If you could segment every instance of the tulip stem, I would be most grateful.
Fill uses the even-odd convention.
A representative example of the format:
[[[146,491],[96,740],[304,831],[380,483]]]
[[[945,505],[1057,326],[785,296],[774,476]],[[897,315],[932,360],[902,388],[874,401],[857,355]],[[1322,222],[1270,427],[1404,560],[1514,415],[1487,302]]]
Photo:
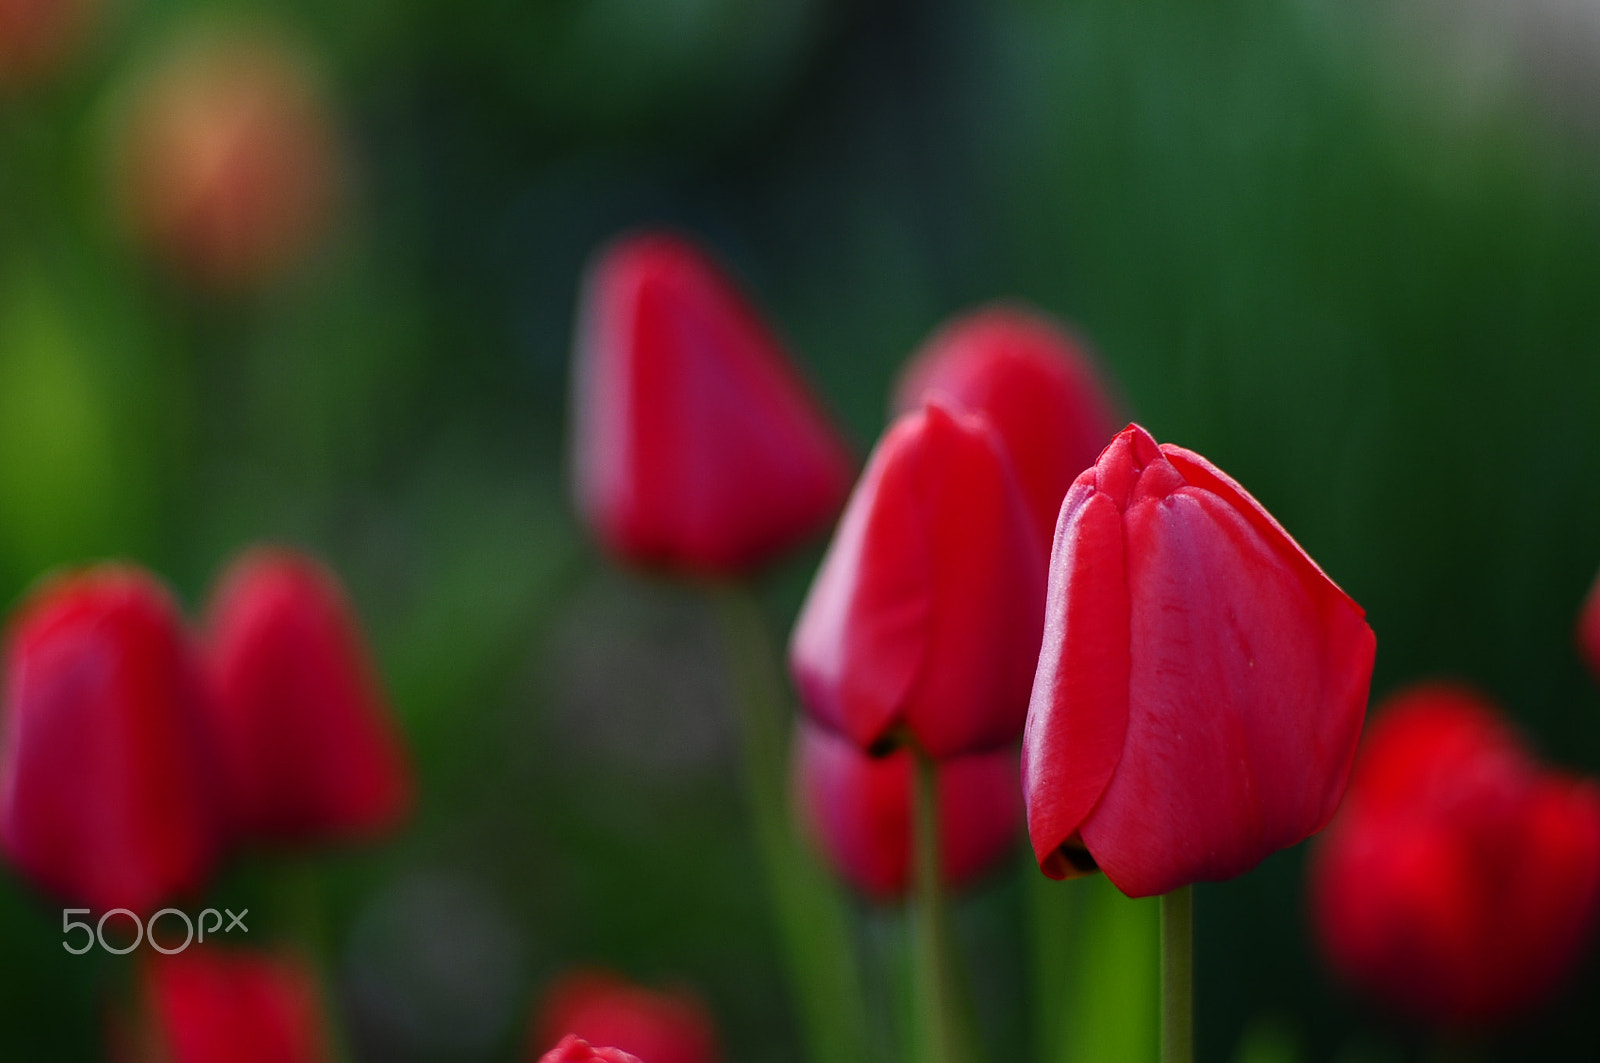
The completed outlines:
[[[912,910],[914,1010],[916,1035],[921,1051],[916,1055],[927,1063],[964,1063],[969,1057],[963,1036],[961,1002],[955,986],[950,927],[941,867],[936,763],[920,749],[912,749],[915,766],[914,799],[915,896]]]
[[[1161,1034],[1161,1063],[1193,1063],[1193,906],[1191,886],[1185,886],[1161,896],[1160,931],[1162,961],[1161,992],[1162,1029]]]
[[[742,585],[715,588],[713,596],[734,681],[742,741],[743,782],[792,986],[798,996],[810,1057],[817,1063],[870,1059],[866,1005],[844,896],[794,831],[788,798],[788,763],[786,733],[790,724],[786,685],[763,610],[752,592]]]

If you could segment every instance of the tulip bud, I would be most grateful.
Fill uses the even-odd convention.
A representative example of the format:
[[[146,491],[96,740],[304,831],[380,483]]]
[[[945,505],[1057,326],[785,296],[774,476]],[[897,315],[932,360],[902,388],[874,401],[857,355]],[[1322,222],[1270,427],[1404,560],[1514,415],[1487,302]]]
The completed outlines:
[[[1571,969],[1592,935],[1600,905],[1600,784],[1538,766],[1496,708],[1466,688],[1434,683],[1416,685],[1389,699],[1363,743],[1344,805],[1316,848],[1309,876],[1311,908],[1323,953],[1340,974],[1388,1005],[1433,1023],[1469,1027],[1490,1025],[1525,1011],[1547,996]]]
[[[1051,559],[1046,631],[1024,737],[1022,771],[1030,834],[1041,869],[1055,879],[1100,868],[1128,896],[1158,895],[1191,883],[1232,878],[1321,828],[1334,813],[1343,792],[1363,719],[1376,643],[1360,607],[1341,591],[1245,490],[1198,454],[1153,439],[1135,424],[1121,432],[1093,466],[1078,477],[1064,501]]]
[[[213,783],[207,758],[202,681],[176,605],[155,578],[131,566],[107,565],[53,578],[35,590],[12,617],[5,653],[3,742],[0,746],[0,842],[8,859],[39,887],[67,901],[105,910],[121,907],[145,916],[163,900],[197,892],[213,867],[219,849]]]
[[[190,279],[212,288],[230,290],[256,286],[304,258],[326,225],[340,166],[335,132],[306,60],[295,49],[266,33],[197,37],[173,53],[135,92],[120,128],[115,172],[122,211],[133,234]]]
[[[863,893],[879,901],[900,901],[909,889],[913,846],[912,802],[913,768],[911,752],[901,748],[878,758],[866,754],[845,739],[802,718],[794,748],[795,795],[798,813],[815,845],[839,875]],[[939,849],[943,879],[954,888],[965,886],[996,866],[1011,850],[1021,818],[1016,750],[1010,747],[937,761]]]
[[[936,403],[897,420],[878,444],[851,498],[797,620],[790,650],[790,667],[803,704],[814,718],[869,750],[902,735],[937,759],[1014,742],[1023,725],[1043,620],[1044,569],[1031,515],[999,438],[981,416],[952,414]]]
[[[624,1051],[611,1047],[595,1048],[588,1042],[575,1035],[567,1035],[547,1053],[539,1059],[539,1063],[642,1063],[639,1058]]]
[[[1020,483],[1040,529],[1042,547],[1047,553],[1064,496],[1078,474],[1092,465],[1120,426],[1087,348],[1057,322],[1026,307],[997,303],[958,317],[935,331],[902,371],[891,408],[898,415],[936,396],[951,408],[984,414],[1007,446]]]
[[[720,1058],[714,1024],[707,1008],[697,995],[684,988],[660,991],[635,985],[605,971],[580,969],[561,978],[548,990],[536,1023],[538,1043],[547,1044],[563,1033],[588,1043],[616,1045],[615,1051],[653,1063],[715,1063]]]
[[[608,551],[629,562],[707,576],[739,575],[763,565],[830,524],[848,491],[854,468],[849,452],[757,313],[709,258],[681,238],[663,233],[647,233],[623,239],[603,252],[590,268],[580,303],[573,371],[572,455],[574,492],[580,513]]]
[[[99,0],[0,0],[0,93],[37,82],[58,68],[80,41],[98,13]]]
[[[142,969],[144,1014],[140,1042],[146,1049],[139,1058],[174,1063],[329,1063],[333,1060],[317,977],[304,961],[215,948],[208,945],[192,945],[178,953],[153,955]]]
[[[365,647],[356,618],[335,576],[314,560],[283,548],[258,547],[237,558],[220,578],[207,609],[205,643],[208,672],[214,690],[215,726],[231,827],[240,836],[281,843],[312,842],[373,835],[392,828],[407,813],[412,800],[410,771],[400,736]]]

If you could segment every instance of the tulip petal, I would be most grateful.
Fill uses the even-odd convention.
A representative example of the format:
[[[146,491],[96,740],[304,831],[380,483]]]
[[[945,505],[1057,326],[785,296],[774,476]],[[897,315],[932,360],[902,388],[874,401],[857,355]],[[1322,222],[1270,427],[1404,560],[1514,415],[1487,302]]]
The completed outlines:
[[[196,892],[217,858],[216,783],[209,760],[202,681],[176,605],[162,586],[140,569],[104,566],[54,578],[35,591],[14,618],[7,638],[3,733],[0,737],[0,844],[10,862],[45,890],[100,910],[122,906],[143,914],[163,900]]]
[[[1124,745],[1128,711],[1129,609],[1121,516],[1111,498],[1097,490],[1093,469],[1081,476],[1063,503],[1049,585],[1043,645],[1029,709],[1023,748],[1022,772],[1030,835],[1041,870],[1055,879],[1069,876],[1075,867],[1062,850],[1074,837],[1111,779]]]
[[[1028,511],[999,438],[980,415],[956,415],[932,403],[896,423],[881,441],[851,499],[800,615],[791,647],[791,669],[807,711],[866,750],[881,743],[900,725],[936,760],[1013,742],[1024,720],[1043,619],[1041,550]]]
[[[891,901],[901,899],[909,888],[914,840],[912,836],[913,764],[911,752],[902,747],[880,757],[870,756],[839,735],[802,719],[795,735],[794,796],[801,823],[815,845],[842,878],[874,900]],[[1016,757],[1009,748],[954,757],[937,763],[941,867],[945,881],[956,889],[976,879],[1004,857],[1014,841],[1020,813]]]
[[[1083,828],[1083,840],[1109,878],[1131,897],[1161,893],[1192,881],[1228,879],[1250,869],[1266,854],[1295,843],[1327,823],[1343,791],[1363,718],[1375,642],[1361,612],[1247,494],[1180,451],[1175,467],[1200,481],[1163,495],[1139,492],[1125,515],[1131,656],[1125,752],[1099,804]]]
[[[931,562],[927,532],[919,516],[922,510],[913,444],[919,425],[909,420],[892,428],[873,455],[847,507],[803,607],[791,644],[791,669],[802,700],[814,717],[866,748],[880,742],[897,720],[897,715],[922,665],[932,604]]]
[[[968,312],[942,325],[922,346],[903,370],[893,396],[892,411],[907,412],[935,397],[956,409],[984,414],[1004,441],[1041,535],[1041,548],[1049,546],[1065,494],[1078,475],[1093,463],[1119,425],[1091,353],[1083,342],[1061,323],[1022,304],[995,303]]]
[[[933,588],[926,638],[930,647],[906,706],[905,722],[929,755],[940,758],[1012,743],[1024,725],[1041,638],[1046,577],[1042,550],[1023,495],[998,436],[981,415],[958,418],[937,405],[927,407],[928,431],[918,477],[929,547],[930,584]]]

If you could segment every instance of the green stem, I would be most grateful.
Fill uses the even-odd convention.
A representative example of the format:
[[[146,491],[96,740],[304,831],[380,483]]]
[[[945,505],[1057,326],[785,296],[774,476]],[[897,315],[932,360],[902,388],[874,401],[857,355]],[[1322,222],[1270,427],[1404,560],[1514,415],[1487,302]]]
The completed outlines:
[[[1161,1049],[1162,1063],[1193,1063],[1193,916],[1192,887],[1184,886],[1161,897],[1160,926],[1162,964],[1161,989],[1162,1028]]]
[[[282,939],[301,952],[314,969],[327,1010],[327,1030],[328,1046],[333,1063],[349,1063],[351,1057],[335,995],[329,991],[331,983],[328,973],[333,969],[333,944],[328,926],[322,870],[308,856],[286,857],[277,871],[276,902]]]
[[[936,763],[919,749],[914,749],[914,803],[915,897],[912,912],[914,1002],[919,1058],[929,1063],[965,1063],[958,1025],[958,998],[954,990],[949,926],[941,870]]]
[[[718,587],[712,592],[734,680],[740,719],[746,796],[793,987],[797,993],[811,1058],[817,1063],[853,1063],[870,1059],[866,1007],[844,897],[794,831],[788,805],[787,688],[760,604],[746,587]]]

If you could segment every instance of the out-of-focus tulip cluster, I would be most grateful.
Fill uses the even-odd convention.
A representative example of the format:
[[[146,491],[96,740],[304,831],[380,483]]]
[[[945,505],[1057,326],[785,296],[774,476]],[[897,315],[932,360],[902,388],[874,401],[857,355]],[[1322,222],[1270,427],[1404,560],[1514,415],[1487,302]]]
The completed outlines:
[[[1363,744],[1345,805],[1317,848],[1311,883],[1312,906],[1322,947],[1336,970],[1384,1004],[1441,1025],[1481,1027],[1499,1022],[1541,1002],[1587,948],[1600,910],[1600,784],[1539,765],[1496,706],[1467,688],[1432,682],[1408,688],[1386,701]]]
[[[13,598],[0,646],[1,1059],[87,1056],[97,1034],[116,1063],[488,1063],[802,1063],[1137,1063],[1234,1057],[1238,1063],[1462,1055],[1558,1059],[1593,1054],[1600,883],[1600,578],[1571,619],[1600,523],[1600,420],[1593,418],[1600,251],[1592,106],[1527,107],[1514,82],[1584,82],[1579,3],[1537,0],[1492,64],[1423,57],[1408,37],[1450,5],[1240,5],[1219,15],[1185,3],[847,5],[808,0],[277,5],[0,0],[0,580]],[[245,535],[339,543],[389,667],[383,675],[339,574],[300,550],[262,544],[235,555],[190,602],[208,561]],[[1449,129],[1393,84],[1447,78]],[[258,926],[234,938],[207,921],[237,908]]]
[[[209,608],[204,651],[158,579],[132,566],[106,565],[49,577],[12,618],[5,654],[4,755],[0,763],[0,838],[9,860],[49,893],[103,911],[119,906],[146,915],[164,900],[196,896],[227,848],[260,843],[301,844],[356,838],[393,828],[410,805],[409,768],[347,601],[332,574],[308,557],[277,549],[246,553],[222,575]]]
[[[156,946],[152,918],[160,904],[198,899],[226,853],[256,845],[301,847],[369,837],[395,828],[411,805],[410,767],[354,615],[333,573],[309,557],[283,548],[259,548],[243,554],[218,578],[202,636],[192,635],[173,597],[156,577],[132,565],[108,564],[47,577],[12,617],[6,643],[0,769],[0,845],[8,862],[48,895],[102,913],[122,909],[151,923],[153,957],[144,965],[139,1012],[112,1030],[113,1043],[127,1060],[203,1063],[250,1059],[311,1063],[331,1058],[316,979],[303,963],[221,951],[203,943]]]

